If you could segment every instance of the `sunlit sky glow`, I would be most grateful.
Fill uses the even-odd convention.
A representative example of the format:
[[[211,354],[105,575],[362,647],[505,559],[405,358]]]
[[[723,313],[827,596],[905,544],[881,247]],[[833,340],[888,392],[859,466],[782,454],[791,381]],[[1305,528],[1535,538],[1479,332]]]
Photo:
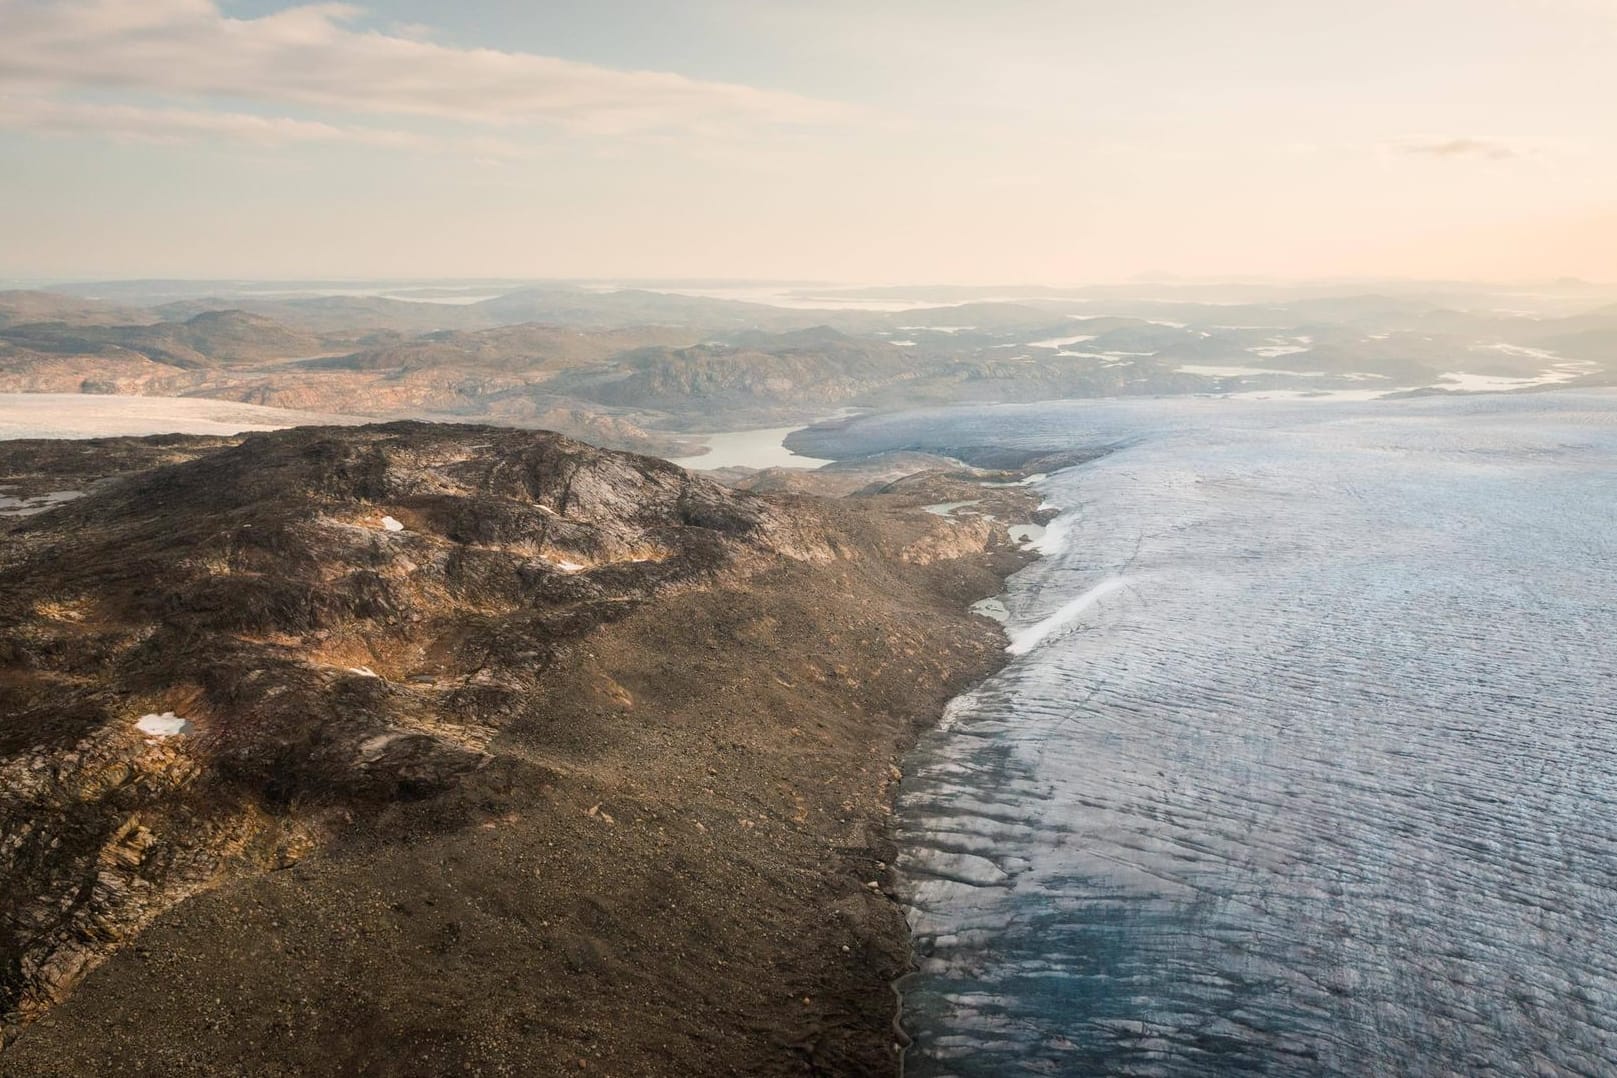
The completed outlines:
[[[1046,0],[814,0],[380,2],[291,6],[272,0],[0,0],[0,277],[388,276],[747,277],[879,281],[1081,283],[1156,274],[1285,278],[1404,276],[1522,280],[1567,275],[1617,281],[1617,0]]]

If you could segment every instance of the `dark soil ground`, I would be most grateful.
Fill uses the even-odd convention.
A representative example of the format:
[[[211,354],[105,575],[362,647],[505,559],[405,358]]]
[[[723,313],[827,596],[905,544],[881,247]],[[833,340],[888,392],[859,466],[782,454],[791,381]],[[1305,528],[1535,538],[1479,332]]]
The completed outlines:
[[[355,811],[324,845],[281,870],[238,874],[172,908],[120,946],[74,992],[0,1054],[0,1075],[510,1074],[710,1075],[893,1074],[897,1068],[895,979],[909,962],[903,913],[887,893],[891,795],[904,751],[947,701],[1000,664],[1003,643],[998,626],[966,611],[1025,560],[988,521],[947,522],[914,509],[918,497],[952,500],[987,495],[1001,520],[1026,519],[1035,499],[1021,490],[985,490],[941,477],[901,492],[830,501],[781,496],[768,504],[840,552],[833,560],[775,559],[755,571],[659,592],[565,646],[485,748],[492,760],[438,792]]]

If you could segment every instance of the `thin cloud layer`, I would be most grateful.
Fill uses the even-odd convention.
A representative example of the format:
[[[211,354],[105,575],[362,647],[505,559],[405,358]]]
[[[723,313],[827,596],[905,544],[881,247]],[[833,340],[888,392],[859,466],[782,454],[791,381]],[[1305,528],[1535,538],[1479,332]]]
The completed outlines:
[[[386,148],[425,148],[431,141],[411,132],[339,125],[324,122],[230,112],[72,102],[43,98],[0,98],[0,128],[63,134],[98,134],[139,141],[174,142],[203,137],[215,137],[270,147],[302,142],[330,143],[343,142]]]
[[[1454,138],[1414,140],[1398,143],[1395,147],[1404,154],[1442,158],[1464,158],[1502,160],[1523,156],[1523,151],[1517,147],[1499,140],[1473,137],[1456,137]]]
[[[452,47],[410,36],[359,28],[360,9],[344,4],[307,4],[255,19],[227,18],[212,0],[0,0],[0,91],[13,99],[8,114],[23,113],[36,127],[58,117],[69,129],[92,116],[65,106],[57,112],[26,104],[84,91],[118,90],[190,100],[222,98],[364,116],[416,117],[492,127],[547,125],[573,132],[613,135],[666,131],[708,133],[762,126],[827,124],[848,119],[848,107],[798,95],[662,72],[621,71],[536,54]],[[174,129],[251,128],[252,116],[209,112],[190,121],[165,110],[162,120]],[[281,134],[296,137],[300,129],[285,125]]]
[[[512,139],[485,134],[443,136],[393,128],[338,123],[229,111],[155,107],[62,100],[42,97],[0,96],[0,129],[54,135],[95,135],[121,142],[166,144],[208,140],[268,148],[307,144],[362,146],[375,149],[451,153],[492,165],[533,158],[533,147]]]

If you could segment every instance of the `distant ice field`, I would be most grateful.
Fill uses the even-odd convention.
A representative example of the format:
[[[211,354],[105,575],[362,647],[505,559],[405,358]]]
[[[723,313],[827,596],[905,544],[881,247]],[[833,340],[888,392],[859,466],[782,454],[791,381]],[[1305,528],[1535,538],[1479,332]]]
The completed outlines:
[[[178,433],[222,435],[314,424],[328,425],[369,422],[355,417],[274,408],[207,399],[142,396],[0,393],[0,440],[31,438],[80,438]]]

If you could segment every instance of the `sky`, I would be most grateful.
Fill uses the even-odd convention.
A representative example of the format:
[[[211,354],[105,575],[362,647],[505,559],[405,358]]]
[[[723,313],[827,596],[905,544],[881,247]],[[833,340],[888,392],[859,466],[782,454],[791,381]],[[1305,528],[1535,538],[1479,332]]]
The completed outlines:
[[[747,278],[872,282],[1079,284],[1163,276],[1283,280],[1406,277],[1491,280],[1617,279],[1617,0],[567,0],[485,0],[291,4],[269,0],[0,0],[0,277],[48,280],[124,277],[302,277]]]

